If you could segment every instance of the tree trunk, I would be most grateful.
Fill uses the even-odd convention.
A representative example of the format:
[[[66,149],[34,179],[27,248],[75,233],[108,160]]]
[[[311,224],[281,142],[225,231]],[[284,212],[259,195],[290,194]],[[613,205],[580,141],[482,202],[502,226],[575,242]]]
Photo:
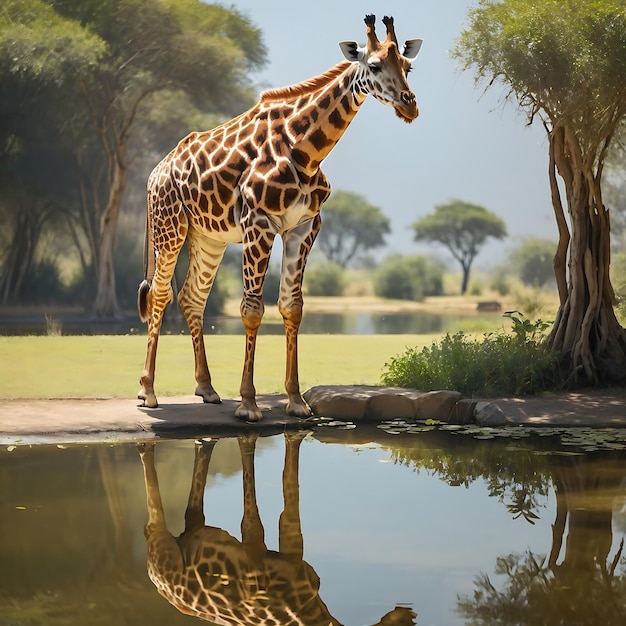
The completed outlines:
[[[560,299],[560,305],[552,331],[547,340],[547,344],[562,355],[562,364],[568,376],[568,385],[588,385],[626,383],[626,332],[617,321],[614,310],[615,295],[609,277],[610,255],[610,232],[609,213],[602,201],[600,176],[595,151],[591,156],[583,154],[578,140],[566,126],[557,125],[550,134],[550,174],[553,204],[559,228],[560,240],[555,263]],[[571,238],[564,220],[560,194],[556,185],[555,166],[563,181],[570,220]],[[569,272],[566,276],[563,262],[569,245]]]
[[[466,292],[468,287],[471,267],[469,263],[462,262],[462,278],[461,295],[464,295]]]
[[[97,286],[93,312],[95,318],[121,318],[122,314],[117,301],[115,282],[115,275],[113,259],[113,251],[120,209],[126,177],[126,170],[118,158],[114,164],[113,178],[110,189],[108,202],[101,216],[96,268]]]
[[[0,276],[0,303],[5,304],[16,304],[20,299],[20,294],[25,279],[28,275],[33,265],[42,228],[48,217],[45,207],[39,204],[36,198],[25,198],[15,197],[8,201],[13,203],[15,218],[12,225],[5,225],[12,231],[9,239],[8,249],[4,256],[3,270]]]

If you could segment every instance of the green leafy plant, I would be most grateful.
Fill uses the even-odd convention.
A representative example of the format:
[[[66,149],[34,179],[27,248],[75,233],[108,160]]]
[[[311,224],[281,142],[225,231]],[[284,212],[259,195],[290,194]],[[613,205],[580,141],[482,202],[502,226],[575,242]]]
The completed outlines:
[[[530,321],[516,310],[503,315],[513,323],[511,330],[485,334],[482,339],[475,339],[462,332],[447,334],[439,341],[420,349],[410,348],[404,353],[393,358],[385,365],[381,383],[388,385],[415,388],[425,391],[440,389],[456,390],[468,396],[485,396],[537,394],[560,386],[561,378],[557,354],[544,347],[544,333],[551,323],[540,320]]]
[[[335,262],[327,262],[329,263],[319,264],[309,269],[305,276],[305,284],[308,295],[315,296],[342,296],[346,285],[345,269]]]

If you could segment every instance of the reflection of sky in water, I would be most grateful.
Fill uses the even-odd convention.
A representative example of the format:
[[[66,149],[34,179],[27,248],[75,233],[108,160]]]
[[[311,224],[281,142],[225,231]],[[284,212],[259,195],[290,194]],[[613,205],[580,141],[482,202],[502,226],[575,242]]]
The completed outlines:
[[[465,623],[453,612],[458,594],[472,594],[474,577],[481,572],[492,573],[498,556],[531,548],[535,554],[549,553],[551,536],[550,525],[554,517],[554,501],[552,495],[538,513],[541,518],[534,527],[523,520],[513,520],[501,502],[489,497],[482,481],[477,481],[469,487],[450,487],[436,477],[390,462],[390,452],[379,447],[366,445],[355,448],[304,440],[300,458],[301,517],[306,561],[314,567],[321,579],[321,596],[336,619],[345,624],[372,624],[397,603],[410,602],[418,614],[418,625],[450,626]],[[257,498],[268,547],[276,550],[278,517],[282,506],[281,481],[283,446],[279,438],[272,441],[259,440],[256,459]],[[220,477],[209,490],[205,502],[207,523],[224,527],[238,538],[241,512],[241,476]],[[211,500],[218,504],[218,509],[210,511]]]
[[[451,487],[437,476],[392,462],[392,452],[376,444],[356,446],[329,444],[308,437],[300,447],[300,506],[305,558],[321,579],[321,597],[334,617],[348,626],[375,623],[398,603],[410,603],[419,615],[418,626],[455,626],[465,623],[455,611],[457,596],[473,596],[475,577],[486,573],[499,590],[507,581],[493,573],[498,557],[532,551],[537,558],[550,552],[556,500],[551,489],[547,498],[537,497],[539,519],[534,527],[506,510],[510,493],[502,501],[490,496],[482,478],[465,487]],[[114,554],[111,516],[98,463],[101,447],[75,446],[59,449],[53,446],[18,447],[13,452],[0,448],[0,530],[0,563],[0,597],[36,598],[53,590],[59,599],[59,611],[72,610],[62,599],[69,588],[75,593],[74,578],[87,576],[96,566],[104,581],[86,583],[86,590],[102,589],[107,598],[119,593],[119,580],[102,560],[102,554]],[[121,444],[105,448],[112,464],[108,487],[117,493],[124,515],[120,518],[142,585],[146,583],[146,546],[142,531],[147,518],[142,469],[134,444]],[[211,460],[204,505],[207,525],[220,527],[239,539],[242,510],[242,482],[239,446],[234,438],[218,442]],[[605,475],[588,458],[545,457],[507,449],[511,442],[483,442],[473,447],[464,445],[448,448],[448,439],[426,439],[418,435],[398,435],[389,442],[401,449],[425,450],[419,446],[437,445],[421,458],[437,458],[437,451],[449,452],[453,469],[456,461],[485,460],[487,450],[499,457],[523,453],[528,474],[569,467],[593,485]],[[169,530],[175,536],[182,532],[195,451],[192,440],[161,441],[156,445],[156,467]],[[278,521],[282,508],[283,436],[258,440],[255,466],[257,498],[269,550],[278,549]],[[593,493],[589,499],[577,500],[577,510],[604,508],[611,515],[614,532],[610,560],[615,556],[626,525],[622,461],[604,467],[616,480],[602,483],[610,491]],[[162,623],[181,623],[167,618],[165,600],[152,594],[148,604],[164,616]],[[342,431],[322,428],[318,436],[340,436]],[[134,622],[139,626],[152,622],[147,617]],[[575,474],[555,474],[570,479]],[[539,467],[533,459],[545,461]],[[4,623],[0,603],[0,623]]]

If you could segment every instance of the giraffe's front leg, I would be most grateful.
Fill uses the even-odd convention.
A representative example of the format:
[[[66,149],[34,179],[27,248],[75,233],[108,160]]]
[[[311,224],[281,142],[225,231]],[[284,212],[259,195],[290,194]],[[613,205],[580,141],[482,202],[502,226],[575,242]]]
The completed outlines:
[[[283,235],[283,257],[280,292],[278,307],[284,322],[286,342],[286,371],[285,386],[288,397],[287,413],[294,416],[303,418],[311,415],[312,411],[301,395],[299,383],[298,354],[298,334],[303,312],[302,281],[307,258],[321,225],[321,219],[318,213],[314,218],[297,226]]]
[[[252,422],[256,422],[262,420],[262,413],[256,402],[256,390],[254,384],[254,361],[257,335],[264,311],[264,306],[261,296],[250,295],[245,293],[240,308],[242,320],[246,331],[246,340],[244,364],[240,389],[241,401],[235,412],[236,417]]]
[[[275,234],[275,230],[267,216],[263,211],[259,210],[255,212],[249,212],[243,221],[243,257],[242,261],[243,271],[244,295],[241,304],[240,311],[246,334],[245,357],[240,390],[241,402],[235,412],[236,416],[251,422],[256,422],[262,420],[262,414],[256,402],[256,392],[253,381],[254,375],[254,361],[257,335],[264,313],[264,305],[262,300],[263,284],[268,265]]]

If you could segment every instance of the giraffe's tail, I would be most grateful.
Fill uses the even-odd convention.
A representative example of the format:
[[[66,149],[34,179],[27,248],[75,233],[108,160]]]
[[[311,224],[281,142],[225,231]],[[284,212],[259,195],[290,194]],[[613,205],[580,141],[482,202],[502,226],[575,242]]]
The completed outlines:
[[[153,224],[153,210],[150,191],[155,177],[155,172],[153,171],[148,180],[148,191],[146,221],[146,229],[144,243],[144,280],[139,284],[137,305],[139,316],[142,322],[147,322],[150,315],[150,293],[151,283],[155,273],[155,254]]]
[[[149,304],[148,299],[150,288],[150,283],[146,278],[139,284],[137,306],[140,319],[143,322],[147,322],[149,318]]]

